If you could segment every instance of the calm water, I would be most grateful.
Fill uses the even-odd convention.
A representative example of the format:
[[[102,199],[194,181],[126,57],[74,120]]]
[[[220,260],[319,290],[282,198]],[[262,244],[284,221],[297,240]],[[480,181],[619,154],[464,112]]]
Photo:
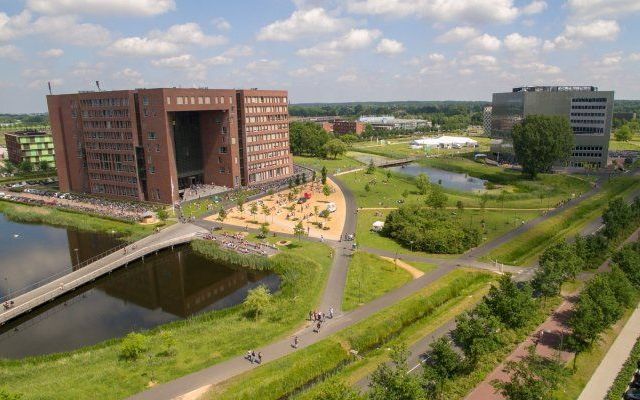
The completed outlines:
[[[280,284],[276,274],[256,273],[243,269],[233,269],[209,261],[192,252],[187,245],[173,250],[167,250],[124,268],[26,315],[0,328],[0,357],[13,358],[71,350],[123,335],[134,330],[147,329],[205,311],[220,309],[240,303],[245,297],[248,290],[262,283],[275,292]],[[75,247],[81,260],[92,257],[118,244],[116,239],[109,236],[38,225],[21,224],[8,221],[0,213],[0,293],[4,294],[13,289],[36,282],[65,268],[75,256]]]
[[[406,174],[412,176],[416,176],[423,173],[429,176],[431,183],[441,183],[442,187],[464,191],[472,191],[484,189],[485,180],[469,176],[464,174],[447,171],[420,165],[417,163],[411,163],[404,166],[389,167],[389,170],[400,173]]]

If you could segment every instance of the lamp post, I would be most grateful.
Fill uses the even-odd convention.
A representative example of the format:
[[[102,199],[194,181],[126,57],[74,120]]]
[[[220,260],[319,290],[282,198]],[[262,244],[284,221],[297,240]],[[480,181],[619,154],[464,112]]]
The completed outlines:
[[[79,249],[77,248],[72,249],[74,250],[76,257],[76,265],[79,265],[80,264],[79,257]]]
[[[413,241],[412,239],[410,242],[410,246],[411,252],[413,252],[412,247],[414,242]]]

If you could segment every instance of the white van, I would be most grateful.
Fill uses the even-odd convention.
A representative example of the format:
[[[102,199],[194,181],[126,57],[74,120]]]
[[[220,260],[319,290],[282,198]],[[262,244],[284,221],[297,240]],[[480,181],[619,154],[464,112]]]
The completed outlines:
[[[332,202],[331,202],[327,204],[326,210],[332,213],[336,211],[337,209],[336,204]]]

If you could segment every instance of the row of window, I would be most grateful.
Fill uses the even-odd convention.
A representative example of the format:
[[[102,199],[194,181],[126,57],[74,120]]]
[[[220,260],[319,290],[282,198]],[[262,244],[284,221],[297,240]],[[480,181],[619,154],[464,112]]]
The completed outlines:
[[[249,183],[255,183],[267,180],[276,178],[282,176],[290,174],[290,168],[287,166],[282,167],[266,171],[255,173],[249,174]]]
[[[572,102],[607,102],[607,98],[574,98],[573,97]]]
[[[248,161],[253,162],[251,161],[256,161],[268,158],[285,156],[290,153],[288,149],[285,150],[281,150],[272,152],[264,153],[260,153],[253,155],[249,155],[248,157]]]
[[[288,115],[286,114],[281,114],[277,115],[265,115],[249,116],[245,117],[245,123],[267,122],[280,121],[284,121],[288,120]]]
[[[112,107],[123,106],[129,106],[129,98],[103,98],[101,99],[88,99],[80,100],[81,106],[90,107],[99,107],[108,106]],[[76,108],[76,104],[74,100],[71,105],[72,108]]]
[[[107,194],[119,196],[130,197],[138,197],[137,189],[133,188],[114,185],[102,184],[95,183],[91,185],[91,192],[99,194]]]
[[[270,143],[265,143],[257,145],[247,146],[247,153],[260,151],[264,150],[268,150],[276,148],[284,147],[288,147],[288,142],[274,142]]]
[[[259,104],[268,103],[287,103],[287,97],[281,97],[259,96],[248,96],[250,97],[245,97],[245,103]]]
[[[248,114],[257,113],[267,113],[276,112],[287,113],[287,106],[264,106],[260,107],[256,106],[250,106],[252,107],[247,106],[244,111]]]
[[[569,114],[572,116],[579,116],[598,117],[604,117],[605,115],[605,113],[599,113],[581,112],[577,112],[575,113],[573,112]]]
[[[588,120],[576,119],[572,119],[569,121],[573,124],[574,123],[591,124],[602,125],[604,124],[604,120]]]
[[[600,146],[577,146],[572,150],[577,150],[596,151],[602,151],[604,147]]]
[[[132,140],[132,132],[98,132],[92,131],[94,132],[84,132],[85,139],[96,139],[117,140]]]
[[[283,132],[279,132],[281,133],[262,134],[252,135],[248,135],[247,138],[247,142],[250,143],[258,141],[263,141],[279,139],[286,139],[288,134]]]
[[[208,96],[176,96],[175,99],[177,105],[189,105],[187,104],[195,105],[196,103],[200,105],[205,104],[212,104],[212,99]],[[228,104],[233,105],[234,103],[232,95],[227,98],[223,96],[214,96],[213,99],[213,104]],[[166,100],[167,104],[171,105],[171,97],[167,95]],[[144,105],[144,98],[143,103]]]
[[[600,152],[574,152],[572,153],[573,157],[602,157],[602,153]]]
[[[602,105],[592,105],[594,106],[586,105],[572,105],[571,108],[572,110],[583,109],[606,109],[606,106]]]
[[[574,134],[587,134],[604,133],[604,128],[592,127],[573,126],[575,127],[572,127]]]
[[[246,132],[258,132],[272,130],[284,130],[288,129],[288,124],[273,124],[269,125],[266,125],[248,126],[245,128]]]
[[[127,120],[122,120],[118,121],[83,121],[83,127],[86,129],[122,129],[131,128],[131,121]]]
[[[123,151],[133,151],[133,144],[129,143],[123,143],[101,142],[88,142],[84,145],[87,149],[96,150],[102,150]]]
[[[128,175],[104,174],[106,173],[90,173],[89,175],[92,180],[100,180],[105,181],[122,182],[132,184],[137,184],[137,177]]]
[[[274,160],[270,160],[262,162],[251,164],[248,166],[248,170],[251,171],[257,170],[269,167],[286,164],[288,163],[288,159],[276,159]]]
[[[85,118],[115,118],[113,117],[128,118],[129,116],[129,109],[115,109],[117,110],[109,109],[104,109],[100,110],[82,110],[82,117]],[[77,113],[75,109],[72,109],[71,114],[73,119],[77,117]]]
[[[116,171],[121,172],[136,173],[136,169],[133,165],[123,164],[115,164],[108,162],[103,161],[98,163],[92,162],[88,162],[88,170]]]
[[[97,161],[106,162],[120,163],[125,162],[133,162],[134,158],[133,154],[121,154],[101,153],[97,153],[90,152],[88,155],[88,159]]]

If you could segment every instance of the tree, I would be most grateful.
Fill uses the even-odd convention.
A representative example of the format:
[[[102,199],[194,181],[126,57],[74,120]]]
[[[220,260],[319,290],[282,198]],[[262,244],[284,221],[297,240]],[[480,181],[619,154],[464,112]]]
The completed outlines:
[[[429,363],[434,373],[442,380],[449,379],[457,375],[461,371],[463,364],[463,359],[452,347],[450,342],[445,337],[441,337],[431,344],[431,350],[429,354]]]
[[[423,389],[419,378],[414,375],[408,373],[406,362],[408,357],[408,352],[404,346],[394,346],[391,350],[391,365],[381,364],[372,374],[368,399],[373,400],[387,400],[391,399],[398,400],[421,400],[426,399],[426,395]]]
[[[364,187],[364,189],[366,192],[370,192],[371,188],[369,183],[367,182]]]
[[[3,171],[8,174],[13,174],[17,169],[17,165],[9,160],[5,160],[3,168]]]
[[[459,200],[456,202],[456,206],[459,212],[460,210],[460,212],[464,211],[464,203],[460,200]]]
[[[258,319],[261,315],[269,309],[272,300],[272,296],[268,288],[264,285],[260,285],[255,288],[250,290],[249,291],[244,301],[244,305],[249,313],[254,319]]]
[[[132,332],[127,335],[122,341],[119,356],[122,359],[132,361],[137,359],[144,353],[149,350],[149,338],[146,336],[136,332]]]
[[[518,328],[524,326],[531,317],[535,308],[535,302],[532,296],[532,292],[531,287],[527,284],[523,285],[522,289],[517,286],[515,282],[511,279],[511,274],[505,274],[499,278],[498,287],[493,284],[485,298],[485,302],[493,314],[499,318],[503,324],[509,327]]]
[[[452,336],[457,344],[461,347],[469,361],[475,363],[481,355],[494,351],[503,345],[502,337],[500,333],[504,328],[500,321],[491,311],[485,302],[481,302],[470,312],[466,312],[460,315],[456,319],[456,327],[452,333]]]
[[[407,199],[410,193],[406,188],[401,194],[401,196],[405,199]]]
[[[310,122],[292,122],[289,129],[290,135],[290,140],[291,152],[295,155],[307,155],[315,157],[325,157],[326,153],[324,146],[330,139],[330,135],[317,124]]]
[[[258,212],[258,207],[257,202],[252,202],[250,206],[250,211],[249,209],[251,216],[252,214],[254,221]]]
[[[584,261],[576,251],[576,247],[563,241],[550,247],[541,256],[539,262],[539,267],[536,271],[532,284],[533,288],[544,296],[549,297],[560,294],[561,285],[568,280],[574,279],[584,266]]]
[[[355,391],[343,383],[343,382],[336,379],[331,379],[317,386],[318,388],[313,395],[312,400],[364,400],[364,398]]]
[[[294,227],[294,232],[293,230],[294,236],[298,238],[298,240],[301,240],[301,237],[305,235],[306,233],[305,229],[302,223],[302,221],[299,221]]]
[[[333,155],[335,160],[338,155],[342,155],[347,151],[347,147],[344,142],[339,139],[332,139],[324,144],[324,148],[325,152],[329,155]]]
[[[602,218],[605,226],[603,232],[606,237],[610,239],[614,238],[621,232],[628,227],[632,220],[632,211],[630,206],[620,197],[616,197],[609,202],[607,209],[603,213]]]
[[[326,184],[325,183],[322,190],[325,197],[328,197],[331,193],[332,191],[330,186]]]
[[[417,188],[420,195],[425,195],[429,192],[430,182],[429,177],[425,174],[421,173],[416,177],[415,184]]]
[[[613,264],[611,271],[604,274],[609,286],[613,292],[615,297],[619,304],[625,307],[630,307],[633,305],[635,297],[635,290],[632,283],[623,271],[617,266]]]
[[[561,363],[555,360],[537,355],[534,346],[529,346],[527,355],[518,361],[511,360],[506,362],[503,371],[511,377],[508,381],[495,380],[490,383],[508,400],[546,400],[553,397],[553,393],[558,387],[562,380],[569,375],[568,372]]]
[[[432,185],[432,186],[427,199],[427,204],[434,209],[440,209],[444,208],[447,202],[447,195],[443,192],[441,187],[438,185]]]
[[[484,192],[480,197],[480,206],[483,212],[489,199],[489,197],[488,193]]]
[[[48,161],[39,161],[38,164],[38,170],[42,172],[48,172],[50,169],[50,165]]]
[[[262,207],[262,212],[265,218],[264,220],[266,224],[267,218],[271,213],[270,209],[269,208],[265,203]]]
[[[326,184],[327,178],[327,170],[326,166],[323,165],[321,171],[321,182],[324,186]]]
[[[159,220],[163,222],[167,220],[169,215],[168,214],[167,210],[163,208],[159,209],[156,214]]]
[[[236,202],[239,212],[242,213],[244,212],[245,197],[242,195],[241,195],[237,198]]]
[[[266,238],[268,235],[270,231],[269,230],[269,225],[268,223],[264,223],[260,225],[260,237],[262,238]]]
[[[358,141],[358,137],[356,135],[350,134],[347,134],[340,136],[340,140],[346,144],[347,146],[351,146],[351,144],[357,141]]]
[[[553,164],[567,160],[573,148],[574,135],[567,117],[559,116],[529,115],[520,123],[513,126],[512,137],[516,158],[521,165],[523,172],[533,179],[541,172],[549,172]]]
[[[220,207],[218,214],[218,218],[217,216],[218,221],[222,222],[226,219],[227,215],[227,213],[224,207]]]
[[[30,161],[26,160],[20,162],[17,167],[20,172],[25,173],[29,173],[33,171],[33,165]]]
[[[372,174],[374,173],[376,168],[374,163],[373,159],[370,159],[370,161],[365,172],[367,173],[365,174]]]
[[[627,123],[619,128],[614,132],[614,137],[616,141],[621,141],[626,142],[632,139],[633,134]]]
[[[622,270],[636,288],[640,288],[640,254],[634,247],[634,245],[625,245],[622,249],[615,253],[612,258],[613,262]]]

